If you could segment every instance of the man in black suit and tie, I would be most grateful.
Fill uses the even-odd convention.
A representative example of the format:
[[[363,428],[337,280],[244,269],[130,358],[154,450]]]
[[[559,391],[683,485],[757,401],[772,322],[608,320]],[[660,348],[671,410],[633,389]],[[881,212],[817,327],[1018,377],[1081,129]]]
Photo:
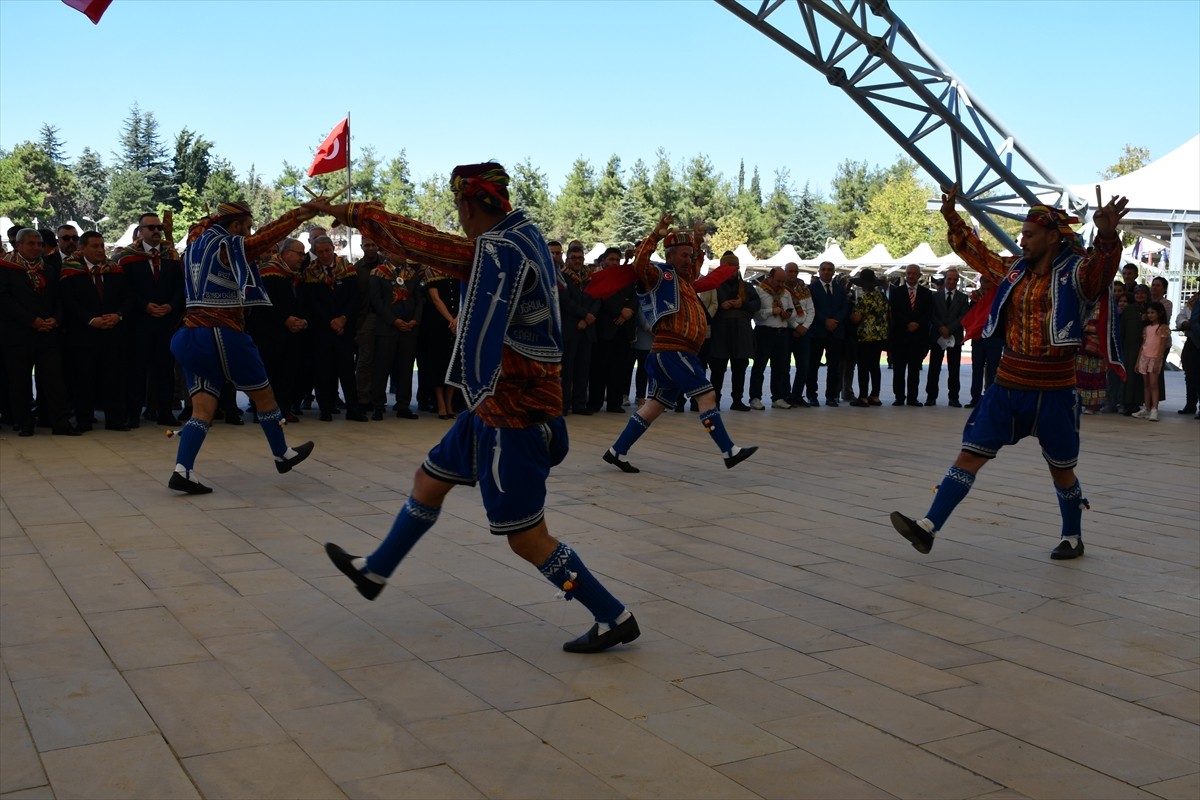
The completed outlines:
[[[59,268],[44,264],[41,236],[36,230],[22,229],[16,235],[17,252],[0,260],[0,332],[5,348],[4,352],[13,418],[18,427],[20,436],[32,436],[36,432],[33,411],[32,373],[36,365],[39,388],[38,397],[39,413],[50,420],[56,435],[79,435],[70,423],[61,360],[61,332],[65,317],[59,295]]]
[[[906,267],[906,282],[892,288],[889,301],[891,310],[892,336],[894,405],[922,406],[918,396],[921,363],[928,351],[933,302],[931,292],[926,288],[918,285],[921,273],[919,265],[911,264]]]
[[[841,390],[841,364],[847,319],[849,315],[849,299],[844,289],[834,281],[834,265],[827,261],[820,264],[818,275],[810,282],[811,296],[814,307],[814,316],[808,335],[811,347],[806,391],[810,405],[818,405],[818,371],[824,354],[827,369],[825,399],[826,406],[836,407]]]
[[[171,339],[182,317],[185,302],[182,266],[169,242],[164,244],[164,225],[156,213],[141,214],[135,240],[132,245],[115,253],[113,259],[124,273],[128,292],[132,295],[131,320],[132,337],[127,394],[128,426],[138,427],[143,406],[160,425],[176,426],[178,422],[174,415],[174,374],[175,360],[170,350]]]
[[[962,407],[959,400],[960,386],[960,365],[964,333],[962,321],[970,306],[968,295],[957,290],[959,275],[957,269],[951,268],[944,273],[944,286],[932,293],[932,320],[930,332],[931,344],[929,369],[926,384],[926,406],[936,405],[939,389],[941,367],[944,353],[946,358],[948,374],[947,383],[949,406]],[[939,343],[939,339],[943,341],[953,339],[953,345],[945,348]]]

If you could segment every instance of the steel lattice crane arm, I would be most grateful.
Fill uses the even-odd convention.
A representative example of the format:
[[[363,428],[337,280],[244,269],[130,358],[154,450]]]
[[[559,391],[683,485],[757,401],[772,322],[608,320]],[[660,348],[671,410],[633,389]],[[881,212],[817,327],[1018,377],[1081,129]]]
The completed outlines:
[[[832,85],[842,89],[940,185],[960,184],[959,202],[999,241],[1015,251],[1016,245],[994,217],[1022,218],[1012,207],[1044,203],[1061,207],[1084,219],[1089,205],[1059,180],[988,109],[970,95],[963,83],[891,10],[886,0],[716,0],[719,4],[824,75]]]

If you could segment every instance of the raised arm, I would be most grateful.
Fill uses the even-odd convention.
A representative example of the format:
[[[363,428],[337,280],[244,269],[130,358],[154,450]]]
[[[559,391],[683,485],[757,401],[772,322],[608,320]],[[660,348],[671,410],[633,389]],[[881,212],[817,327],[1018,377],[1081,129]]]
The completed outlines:
[[[1114,196],[1109,202],[1094,213],[1093,222],[1096,227],[1097,235],[1078,272],[1081,290],[1088,299],[1095,300],[1111,286],[1120,265],[1121,242],[1117,230],[1117,225],[1127,212],[1128,199],[1124,197]]]
[[[433,227],[404,216],[387,212],[380,202],[354,202],[336,205],[314,200],[312,204],[322,213],[328,214],[361,231],[386,251],[409,253],[413,260],[428,266],[439,272],[464,280],[468,280],[474,256],[474,243],[467,238],[442,232]]]
[[[968,267],[988,276],[997,283],[1007,274],[1008,268],[1014,259],[1006,259],[990,251],[983,242],[965,222],[956,210],[957,186],[943,189],[941,212],[948,225],[947,238],[954,252],[962,258]]]
[[[248,262],[255,263],[265,254],[275,246],[303,222],[315,216],[318,212],[309,204],[304,204],[284,214],[277,219],[263,226],[256,232],[245,239],[245,251]]]

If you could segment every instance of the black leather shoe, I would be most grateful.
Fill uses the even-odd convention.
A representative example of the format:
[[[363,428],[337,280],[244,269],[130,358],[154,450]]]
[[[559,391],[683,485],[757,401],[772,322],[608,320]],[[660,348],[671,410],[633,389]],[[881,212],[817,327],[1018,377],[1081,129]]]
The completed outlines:
[[[922,407],[923,404],[919,401],[908,401],[907,404],[908,406],[917,407]]]
[[[896,530],[909,541],[916,550],[923,554],[928,554],[931,550],[935,535],[927,531],[914,520],[903,515],[898,512],[892,512],[890,516],[891,522]]]
[[[396,417],[406,419],[418,419],[418,414],[414,412],[409,409],[405,408],[396,411]]]
[[[622,471],[630,474],[639,473],[641,470],[633,466],[627,461],[620,459],[611,449],[605,451],[602,457],[604,461],[615,466]]]
[[[82,435],[82,431],[70,425],[63,426],[55,426],[52,430],[52,435],[69,436],[73,436],[77,437]]]
[[[898,399],[894,401],[893,401],[892,405],[895,406],[900,407],[905,405],[905,401]]]
[[[1197,410],[1193,407],[1188,407],[1186,406],[1177,410],[1177,414],[1195,414]]]
[[[972,409],[978,406],[978,400],[972,400],[967,403],[964,407],[968,409]]]
[[[835,398],[831,398],[825,400],[825,406],[830,407],[839,407],[839,401]]]
[[[35,429],[33,425],[22,425],[19,429],[19,437],[30,437],[35,435]]]
[[[372,414],[371,419],[374,421],[383,421],[383,409],[375,409]]]
[[[952,400],[947,403],[951,407],[957,408],[961,408],[962,404],[957,400]]]
[[[332,421],[332,414],[322,412],[319,417],[319,420],[323,422],[328,422]]]
[[[290,458],[286,458],[282,460],[277,460],[275,464],[278,472],[282,474],[288,472],[294,467],[309,457],[314,448],[314,443],[310,441],[297,446],[293,448],[297,454]]]
[[[212,493],[212,488],[189,479],[177,472],[173,472],[168,483],[170,489],[195,495]]]
[[[608,413],[612,413],[621,414],[626,413],[622,407],[618,406],[607,406],[605,410]]]
[[[224,421],[228,424],[237,426],[241,426],[245,424],[244,420],[241,414],[227,414]]]
[[[141,421],[140,416],[136,415],[131,415],[126,421],[126,426],[131,430],[135,429],[139,429]]]
[[[113,422],[115,423],[106,423],[103,429],[111,431],[127,432],[131,429],[128,425],[121,423]]]
[[[937,405],[937,401],[933,399],[927,399],[924,404],[926,406],[935,406]]]
[[[795,407],[808,408],[812,406],[807,400],[802,397],[799,397],[794,399],[789,398],[788,401],[790,403]]]
[[[578,415],[586,416],[590,416],[594,414],[594,411],[589,408],[585,407],[575,407],[572,413]]]
[[[856,399],[849,402],[849,405],[853,407],[868,407],[869,403],[863,399]]]
[[[364,413],[360,411],[347,411],[345,416],[348,421],[363,422],[368,422],[369,420],[368,416]]]
[[[579,637],[563,644],[563,650],[572,653],[594,653],[601,652],[619,644],[629,643],[637,639],[640,635],[640,629],[634,616],[630,615],[628,619],[611,629],[602,633],[599,630],[599,623],[595,624],[585,633]]]
[[[1060,542],[1051,552],[1050,557],[1055,560],[1068,560],[1076,558],[1084,554],[1084,545],[1082,539],[1080,539],[1078,546],[1072,546],[1071,542],[1064,537]]]
[[[724,462],[727,469],[731,469],[739,463],[751,457],[757,450],[757,446],[744,447],[734,455],[724,458]]]
[[[750,407],[744,403],[740,401],[734,401],[730,406],[730,411],[746,412],[750,411]]]
[[[325,543],[325,550],[330,560],[339,570],[353,581],[358,592],[368,600],[374,600],[381,592],[385,585],[372,580],[355,567],[352,562],[357,557],[348,553],[338,545],[331,543]]]

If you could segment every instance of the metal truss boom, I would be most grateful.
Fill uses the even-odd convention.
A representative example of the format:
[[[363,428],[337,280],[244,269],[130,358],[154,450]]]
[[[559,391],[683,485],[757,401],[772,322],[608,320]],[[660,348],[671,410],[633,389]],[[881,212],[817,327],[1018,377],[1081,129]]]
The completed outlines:
[[[1022,215],[1013,208],[1042,203],[1061,207],[1084,219],[1089,204],[1060,181],[976,98],[972,97],[963,83],[891,10],[886,0],[718,0],[719,4],[822,74],[845,93],[941,186],[960,185],[959,202],[1001,242],[1015,252],[1017,246],[995,218],[1019,219]],[[783,7],[795,5],[795,15]]]

